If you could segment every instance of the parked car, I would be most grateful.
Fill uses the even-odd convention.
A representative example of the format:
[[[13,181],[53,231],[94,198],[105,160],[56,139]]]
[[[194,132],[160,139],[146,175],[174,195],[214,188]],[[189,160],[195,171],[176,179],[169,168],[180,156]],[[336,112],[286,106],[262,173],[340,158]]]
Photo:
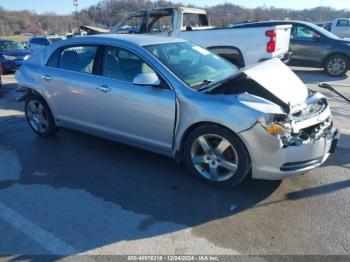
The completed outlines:
[[[288,54],[291,26],[287,25],[259,27],[241,30],[228,28],[215,28],[210,25],[208,17],[205,10],[193,8],[179,7],[177,8],[165,8],[146,10],[129,15],[113,28],[111,32],[118,33],[147,34],[178,37],[191,41],[223,57],[232,63],[240,67],[247,66],[258,62],[276,57],[282,59],[288,59]]]
[[[43,49],[47,46],[55,42],[63,40],[65,38],[58,36],[32,36],[28,41],[28,45],[27,43],[28,49],[29,49],[33,51],[39,51]]]
[[[326,21],[324,22],[320,22],[314,23],[314,24],[327,30],[327,31],[331,31],[332,22]]]
[[[2,77],[1,77],[3,74],[3,67],[1,61],[0,63],[0,88],[2,85]]]
[[[329,31],[338,36],[342,38],[350,38],[350,18],[339,18],[332,21],[329,28]]]
[[[270,25],[290,24],[293,26],[291,35],[290,48],[292,54],[290,58],[289,64],[295,66],[323,68],[328,75],[336,77],[346,74],[350,67],[350,40],[342,39],[331,33],[323,28],[308,22],[287,20],[288,21],[283,20],[281,21],[270,21],[237,25],[237,28],[264,27]]]
[[[10,40],[0,40],[0,62],[2,65],[3,69],[3,73],[5,74],[13,72],[19,68],[23,63],[24,59],[30,55],[31,51],[25,49],[20,43]]]
[[[140,35],[119,35],[113,34],[71,39],[51,45],[44,51],[33,55],[17,72],[15,76],[19,86],[28,90],[18,99],[25,102],[25,115],[30,126],[39,136],[53,136],[59,127],[71,128],[136,146],[175,158],[179,162],[184,161],[193,175],[211,184],[219,186],[234,186],[252,171],[253,178],[266,179],[280,179],[305,172],[322,164],[335,149],[339,133],[333,125],[330,111],[327,101],[323,95],[307,89],[303,83],[287,66],[277,59],[265,61],[242,71],[222,58],[201,47],[181,39]]]

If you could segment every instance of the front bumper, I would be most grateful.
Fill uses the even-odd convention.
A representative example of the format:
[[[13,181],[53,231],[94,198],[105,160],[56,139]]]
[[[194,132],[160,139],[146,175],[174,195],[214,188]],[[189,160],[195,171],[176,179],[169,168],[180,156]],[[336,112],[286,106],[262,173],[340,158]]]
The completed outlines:
[[[279,180],[289,176],[296,175],[304,173],[321,165],[325,162],[331,153],[334,152],[336,146],[339,138],[339,132],[337,129],[333,128],[329,134],[316,140],[300,145],[291,145],[284,148],[279,139],[268,134],[261,125],[257,123],[250,129],[240,133],[240,136],[247,147],[252,161],[252,177],[258,179]]]

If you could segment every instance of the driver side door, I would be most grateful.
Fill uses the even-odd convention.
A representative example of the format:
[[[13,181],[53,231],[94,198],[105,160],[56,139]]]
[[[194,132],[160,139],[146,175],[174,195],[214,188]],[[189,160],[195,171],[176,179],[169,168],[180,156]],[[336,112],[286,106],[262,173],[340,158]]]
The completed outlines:
[[[106,134],[148,147],[159,149],[162,151],[170,151],[172,146],[175,122],[175,110],[176,100],[175,91],[168,86],[164,81],[162,86],[155,87],[136,85],[132,83],[135,76],[141,73],[156,73],[142,58],[132,52],[125,49],[113,46],[105,46],[101,54],[101,58],[99,74],[99,94],[94,101],[97,111],[97,121],[102,131]]]
[[[317,67],[321,65],[323,60],[323,56],[325,44],[322,40],[322,36],[312,29],[304,25],[298,24],[294,24],[292,30],[290,45],[290,48],[292,52],[291,60],[289,64],[297,66],[306,66]]]

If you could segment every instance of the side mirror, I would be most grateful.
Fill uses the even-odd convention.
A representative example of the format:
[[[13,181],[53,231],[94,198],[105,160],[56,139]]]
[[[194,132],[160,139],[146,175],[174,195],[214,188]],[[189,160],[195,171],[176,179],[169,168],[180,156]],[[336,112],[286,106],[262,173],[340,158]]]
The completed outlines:
[[[161,82],[157,75],[154,73],[141,73],[137,75],[136,75],[133,80],[133,84],[135,85],[148,86],[159,86]]]
[[[316,41],[320,40],[321,36],[317,34],[313,34],[312,38],[315,42]]]

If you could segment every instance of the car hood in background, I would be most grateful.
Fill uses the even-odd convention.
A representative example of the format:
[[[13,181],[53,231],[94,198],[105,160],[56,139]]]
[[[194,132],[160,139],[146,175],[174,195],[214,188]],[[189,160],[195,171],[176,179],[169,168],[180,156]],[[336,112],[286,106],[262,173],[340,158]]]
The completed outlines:
[[[308,94],[308,90],[305,85],[297,76],[297,75],[282,62],[276,58],[274,59],[268,60],[260,63],[256,65],[251,66],[243,70],[244,73],[264,88],[286,104],[293,106],[299,105],[307,100]]]
[[[6,50],[0,51],[0,54],[12,56],[19,57],[23,58],[24,56],[32,54],[33,53],[29,50],[23,49],[24,50],[21,49],[17,50]]]

